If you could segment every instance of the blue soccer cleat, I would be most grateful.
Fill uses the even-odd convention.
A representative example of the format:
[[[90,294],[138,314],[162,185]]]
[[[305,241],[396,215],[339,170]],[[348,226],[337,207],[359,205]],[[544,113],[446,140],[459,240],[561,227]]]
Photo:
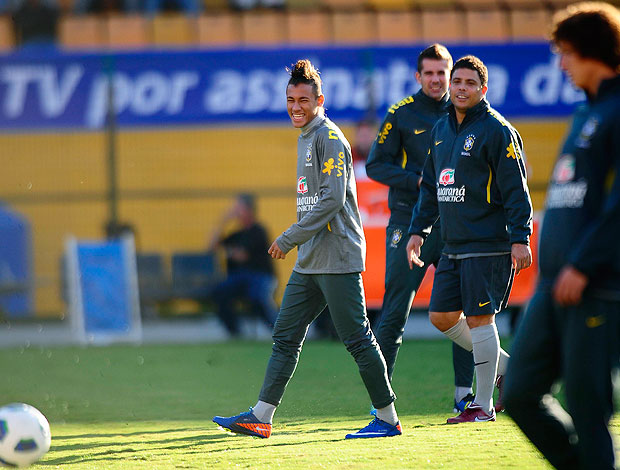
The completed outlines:
[[[455,399],[454,402],[454,407],[453,412],[456,413],[460,413],[464,411],[474,402],[475,398],[474,394],[469,393],[457,403]]]
[[[403,434],[399,421],[395,426],[390,424],[377,418],[376,418],[365,427],[356,433],[346,435],[344,439],[365,438],[389,437]]]
[[[225,429],[232,431],[233,433],[242,434],[262,438],[270,438],[272,424],[260,422],[252,412],[252,407],[250,411],[242,413],[236,416],[228,417],[215,416],[212,421]]]

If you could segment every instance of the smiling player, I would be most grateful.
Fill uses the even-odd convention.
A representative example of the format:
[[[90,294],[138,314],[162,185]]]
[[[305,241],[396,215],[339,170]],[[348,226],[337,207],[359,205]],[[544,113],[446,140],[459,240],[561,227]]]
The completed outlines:
[[[450,91],[451,104],[448,114],[438,121],[432,132],[430,154],[425,164],[420,196],[412,217],[407,253],[410,265],[424,266],[420,256],[420,249],[434,222],[441,215],[441,234],[445,244],[435,275],[429,310],[430,321],[455,343],[473,352],[477,382],[475,402],[459,415],[447,420],[451,424],[478,421],[495,421],[495,412],[492,396],[496,377],[505,374],[509,356],[500,348],[495,316],[506,306],[515,274],[531,265],[529,238],[531,234],[532,206],[527,185],[521,138],[515,129],[489,105],[486,99],[488,72],[481,60],[473,56],[466,56],[456,62],[451,72]]]
[[[430,264],[436,264],[440,257],[442,244],[438,222],[425,242],[421,256],[425,263],[424,267],[409,268],[406,256],[407,234],[413,210],[419,195],[419,182],[431,139],[431,130],[438,119],[447,113],[449,79],[453,61],[449,51],[441,44],[433,44],[422,51],[418,57],[415,78],[422,87],[417,93],[404,99],[390,107],[370,152],[366,168],[368,177],[389,186],[388,205],[391,213],[386,232],[386,254],[385,291],[380,320],[375,332],[388,368],[388,375],[391,379],[412,302]],[[472,353],[453,343],[453,360],[455,379],[454,412],[463,411],[472,401],[473,362]]]
[[[401,435],[402,431],[394,406],[395,397],[388,379],[385,362],[371,330],[367,317],[361,273],[364,268],[365,242],[357,200],[350,145],[338,127],[326,117],[319,73],[309,60],[300,60],[293,67],[286,91],[288,112],[293,126],[301,131],[297,146],[297,221],[275,240],[268,251],[274,259],[283,259],[293,247],[298,247],[297,261],[285,290],[280,311],[273,330],[273,348],[257,403],[250,411],[231,417],[213,417],[214,422],[236,433],[266,438],[270,436],[272,419],[296,367],[308,327],[327,305],[338,334],[357,363],[362,379],[377,413],[376,418],[367,427],[345,438],[372,438]]]

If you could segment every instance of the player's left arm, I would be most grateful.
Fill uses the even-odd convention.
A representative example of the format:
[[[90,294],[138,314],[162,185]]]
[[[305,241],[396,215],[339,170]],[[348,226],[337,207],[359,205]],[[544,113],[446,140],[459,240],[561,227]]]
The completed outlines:
[[[590,278],[602,268],[613,265],[617,268],[620,263],[620,246],[617,241],[617,234],[620,227],[620,116],[616,116],[604,136],[598,137],[592,144],[588,157],[588,163],[592,165],[591,178],[588,182],[588,191],[604,191],[605,195],[601,198],[602,206],[597,216],[586,228],[575,244],[568,257],[568,263],[561,271],[554,286],[554,299],[561,305],[574,305],[579,303]]]
[[[507,125],[502,127],[498,133],[497,151],[490,152],[492,170],[495,174],[497,187],[501,195],[503,207],[508,223],[510,236],[512,261],[517,273],[522,269],[529,267],[532,262],[532,256],[529,241],[532,231],[533,210],[527,182],[522,140],[518,132],[512,126]]]

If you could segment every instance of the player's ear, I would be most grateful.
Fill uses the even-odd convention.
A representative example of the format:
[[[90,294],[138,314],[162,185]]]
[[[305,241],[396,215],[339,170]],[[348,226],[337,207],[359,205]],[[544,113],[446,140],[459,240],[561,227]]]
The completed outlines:
[[[486,94],[488,90],[488,86],[483,86],[481,90],[483,96],[486,96]]]
[[[323,94],[319,95],[317,100],[319,108],[320,106],[321,108],[324,104],[324,101],[325,99]]]
[[[416,71],[415,76],[415,80],[416,78],[417,83],[421,84],[421,76],[420,72]]]

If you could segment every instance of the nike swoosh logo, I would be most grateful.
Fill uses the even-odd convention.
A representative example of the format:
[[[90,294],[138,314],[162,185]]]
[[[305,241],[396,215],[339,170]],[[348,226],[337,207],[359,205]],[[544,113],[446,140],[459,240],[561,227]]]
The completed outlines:
[[[487,419],[480,419],[477,415],[474,420],[476,422],[484,422],[491,421],[492,419],[492,417],[490,417]]]
[[[442,140],[440,141],[435,141],[435,146],[437,146],[443,142]]]
[[[477,366],[485,364],[489,362],[490,361],[482,361],[484,362],[474,363],[474,366]]]
[[[491,302],[490,301],[484,302],[486,303],[479,302],[478,306],[479,304],[479,307],[484,307],[484,306],[489,304]]]
[[[257,427],[256,430],[259,431],[269,431],[269,429]]]
[[[586,326],[589,328],[595,328],[605,323],[605,318],[602,314],[598,316],[591,316],[586,318]]]
[[[418,135],[423,133],[426,132],[426,129],[415,129],[414,132],[415,135]]]

